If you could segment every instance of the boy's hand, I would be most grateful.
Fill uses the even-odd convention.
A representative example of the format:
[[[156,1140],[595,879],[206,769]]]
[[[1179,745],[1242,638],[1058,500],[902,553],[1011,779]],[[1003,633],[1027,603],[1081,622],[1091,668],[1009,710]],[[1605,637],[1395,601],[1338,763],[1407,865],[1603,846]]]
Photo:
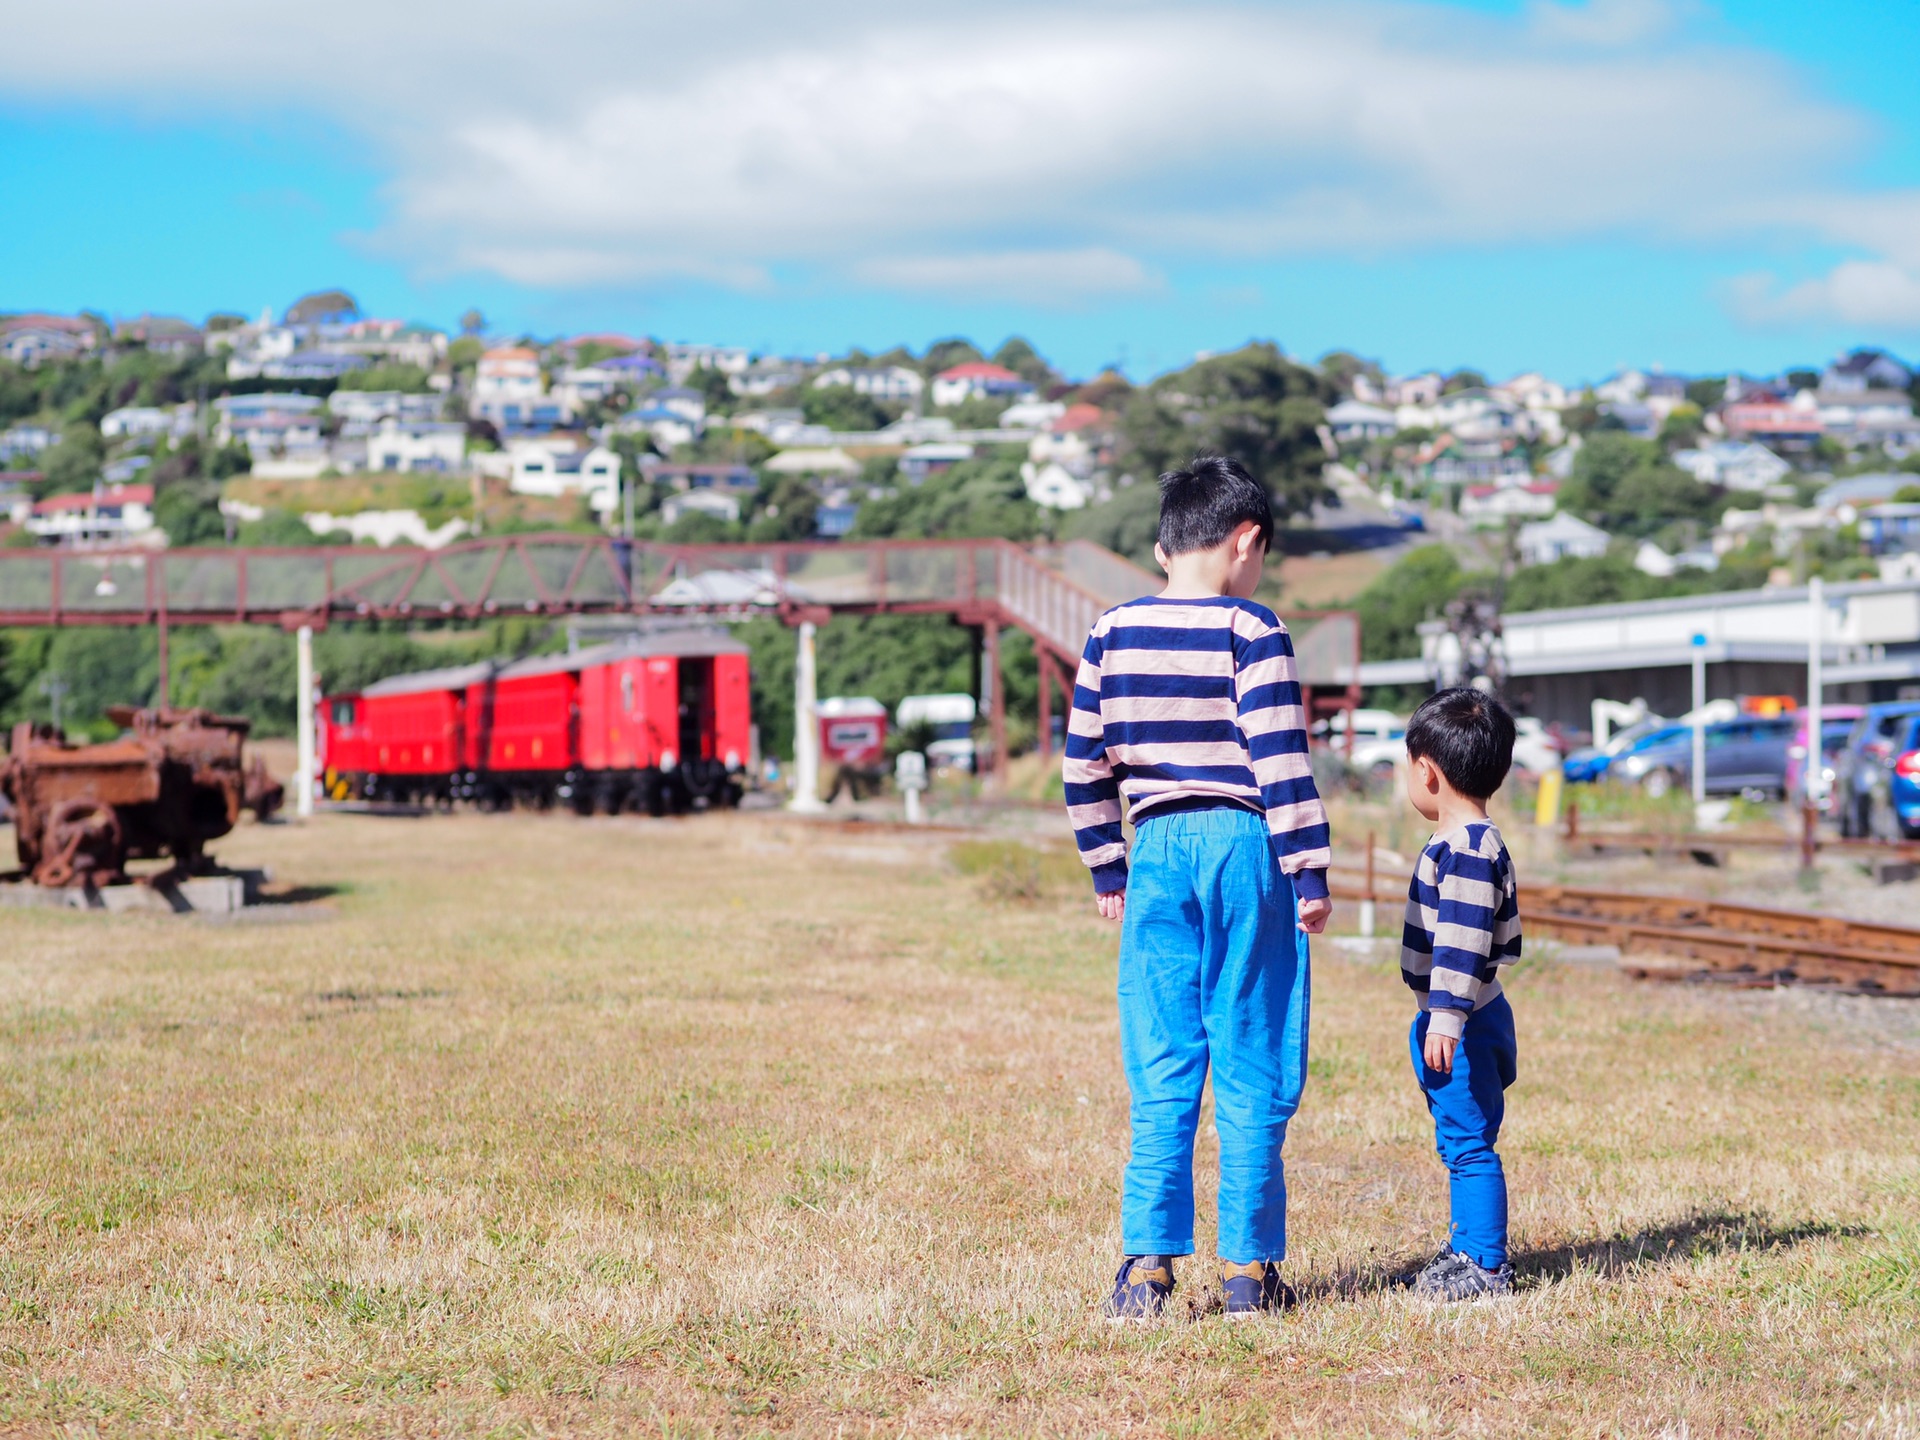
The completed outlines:
[[[1423,1060],[1427,1068],[1438,1073],[1451,1074],[1457,1042],[1455,1037],[1438,1035],[1430,1032],[1425,1039],[1423,1049]]]
[[[1125,891],[1121,890],[1096,895],[1096,906],[1102,918],[1112,921],[1123,920],[1125,904]]]
[[[1298,930],[1310,934],[1318,934],[1323,932],[1331,915],[1332,903],[1328,897],[1299,900],[1298,905]]]

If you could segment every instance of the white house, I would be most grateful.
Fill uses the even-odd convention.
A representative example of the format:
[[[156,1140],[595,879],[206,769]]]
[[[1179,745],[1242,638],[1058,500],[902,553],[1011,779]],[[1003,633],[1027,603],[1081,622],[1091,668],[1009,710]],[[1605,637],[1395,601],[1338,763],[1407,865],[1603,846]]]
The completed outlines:
[[[1429,371],[1418,375],[1395,378],[1387,382],[1383,398],[1387,404],[1395,406],[1430,406],[1437,403],[1444,387],[1444,379],[1436,372]]]
[[[556,496],[571,493],[588,493],[595,509],[608,509],[618,494],[621,461],[617,454],[601,445],[582,449],[569,439],[519,439],[509,446],[509,488],[516,493]]]
[[[1594,558],[1605,555],[1611,540],[1606,532],[1565,512],[1551,518],[1522,526],[1517,535],[1517,548],[1522,564],[1545,564],[1568,558]]]
[[[420,394],[392,391],[336,390],[327,400],[327,410],[347,426],[371,427],[390,418],[411,424],[438,420],[444,403],[441,396],[431,393]]]
[[[1029,398],[1018,402],[1002,411],[998,418],[998,424],[1005,429],[1032,430],[1044,429],[1063,417],[1069,408],[1062,402]]]
[[[648,404],[680,416],[697,425],[705,420],[707,407],[704,394],[700,391],[684,387],[666,387],[650,393],[646,398]]]
[[[1398,426],[1393,412],[1355,399],[1341,402],[1326,412],[1326,422],[1336,441],[1343,443],[1387,438],[1396,432]]]
[[[747,349],[698,344],[677,343],[665,346],[667,373],[673,384],[680,384],[697,369],[712,369],[729,376],[745,373],[752,361]]]
[[[160,407],[123,407],[110,412],[101,418],[99,428],[103,437],[109,439],[141,439],[165,436],[183,437],[192,434],[198,409],[192,401],[171,409]]]
[[[835,475],[856,476],[862,473],[863,465],[839,447],[804,447],[784,450],[770,458],[761,468],[768,473],[806,475]]]
[[[812,383],[814,388],[851,387],[856,393],[884,400],[913,400],[920,396],[926,384],[918,372],[903,366],[869,367],[853,367],[841,365],[828,369],[815,378]]]
[[[1822,374],[1819,389],[1824,392],[1862,392],[1876,389],[1904,391],[1912,384],[1913,374],[1906,365],[1880,350],[1863,347],[1836,359]]]
[[[153,501],[155,492],[150,484],[98,486],[90,493],[54,495],[35,503],[25,528],[39,540],[56,545],[72,547],[120,543],[154,533]]]
[[[485,352],[477,364],[468,413],[503,428],[561,425],[571,422],[575,410],[565,397],[548,395],[536,353],[523,347],[504,347]]]
[[[298,394],[264,394],[220,398],[217,402],[216,440],[222,444],[244,443],[252,454],[252,472],[264,478],[293,479],[317,477],[332,463],[322,434],[320,398]]]
[[[1877,444],[1900,452],[1920,444],[1920,421],[1916,421],[1910,397],[1903,391],[1873,390],[1816,391],[1812,397],[1826,433],[1843,443],[1856,445]]]
[[[1643,541],[1636,552],[1633,564],[1636,569],[1654,578],[1668,578],[1683,569],[1717,570],[1721,557],[1711,548],[1696,548],[1671,555],[1651,540]]]
[[[754,361],[741,373],[729,375],[727,382],[729,392],[743,397],[760,398],[799,386],[804,380],[804,370],[794,362],[771,358],[763,358]]]
[[[737,522],[740,514],[740,501],[732,494],[709,489],[673,493],[664,499],[661,506],[661,518],[667,524],[671,524],[685,514],[694,513],[709,515],[729,523]]]
[[[1792,470],[1792,466],[1763,445],[1747,442],[1720,441],[1693,448],[1676,451],[1672,457],[1674,464],[1701,482],[1742,491],[1763,491],[1782,481]]]
[[[1485,484],[1469,486],[1463,490],[1459,507],[1459,516],[1477,525],[1501,525],[1511,518],[1539,519],[1553,515],[1557,507],[1558,482],[1549,480],[1520,484]]]
[[[935,376],[930,388],[931,401],[937,408],[956,405],[970,399],[999,398],[1011,399],[1033,393],[1033,386],[1016,374],[1004,367],[983,361],[966,363],[952,367]]]
[[[619,420],[614,428],[624,432],[640,432],[648,434],[658,446],[668,450],[693,443],[704,430],[703,422],[689,419],[683,414],[662,406],[649,404],[629,412]]]
[[[1029,460],[1038,467],[1056,463],[1077,479],[1084,480],[1090,477],[1099,459],[1098,443],[1101,433],[1108,423],[1104,414],[1097,406],[1083,402],[1069,407],[1041,434],[1030,440],[1028,451]]]
[[[465,461],[466,427],[458,422],[406,422],[390,419],[367,438],[366,468],[371,471],[440,472],[462,470]]]
[[[954,442],[929,442],[907,448],[899,457],[898,468],[911,484],[918,485],[930,475],[945,471],[954,465],[974,458],[974,447],[970,444]]]
[[[1507,394],[1526,409],[1560,411],[1571,405],[1572,397],[1565,386],[1536,372],[1525,372],[1493,387],[1494,392]]]
[[[21,457],[35,456],[56,444],[60,438],[58,432],[49,426],[33,424],[18,424],[0,432],[0,462],[6,462]]]
[[[91,351],[97,339],[94,327],[90,322],[69,317],[46,314],[16,315],[0,323],[0,356],[26,368],[33,368],[44,360],[69,358]]]
[[[1021,474],[1028,498],[1044,508],[1063,511],[1081,509],[1092,501],[1093,486],[1058,462],[1039,463],[1029,460],[1022,463]]]

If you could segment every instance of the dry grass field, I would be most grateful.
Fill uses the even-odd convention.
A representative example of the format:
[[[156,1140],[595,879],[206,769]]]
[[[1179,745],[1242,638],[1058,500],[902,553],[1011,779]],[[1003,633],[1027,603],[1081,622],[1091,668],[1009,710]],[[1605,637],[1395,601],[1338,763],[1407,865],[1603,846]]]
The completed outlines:
[[[1110,1328],[1095,1313],[1112,1272],[1126,1116],[1111,992],[1115,933],[1094,920],[1082,880],[1015,847],[744,814],[676,822],[549,817],[357,818],[242,830],[220,849],[320,895],[233,922],[0,910],[0,1434],[947,1435],[1915,1435],[1920,1433],[1920,1025],[1900,1004],[1633,985],[1603,969],[1529,961],[1510,982],[1524,1047],[1506,1140],[1522,1293],[1506,1304],[1432,1310],[1387,1284],[1442,1236],[1445,1188],[1404,1051],[1409,1004],[1394,969],[1323,944],[1316,965],[1312,1082],[1288,1148],[1301,1310],[1285,1320],[1230,1327],[1206,1309],[1205,1261],[1186,1263],[1176,1313],[1150,1328]]]

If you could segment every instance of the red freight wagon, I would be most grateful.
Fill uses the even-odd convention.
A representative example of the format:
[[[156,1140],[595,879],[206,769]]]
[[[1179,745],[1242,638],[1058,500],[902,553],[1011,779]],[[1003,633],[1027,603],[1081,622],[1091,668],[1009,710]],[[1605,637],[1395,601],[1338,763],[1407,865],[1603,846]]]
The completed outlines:
[[[492,809],[515,803],[568,804],[581,811],[664,810],[738,802],[740,773],[750,757],[752,731],[747,648],[721,630],[661,629],[581,652],[509,663],[472,665],[388,679],[355,694],[328,697],[320,709],[320,736],[328,793],[341,797],[439,801],[471,800]]]

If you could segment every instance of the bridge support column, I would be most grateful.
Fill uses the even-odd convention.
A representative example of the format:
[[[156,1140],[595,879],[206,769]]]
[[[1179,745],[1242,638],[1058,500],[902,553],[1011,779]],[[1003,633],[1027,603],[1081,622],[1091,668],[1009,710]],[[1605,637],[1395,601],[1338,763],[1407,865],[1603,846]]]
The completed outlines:
[[[815,813],[825,809],[818,796],[820,748],[817,706],[816,627],[811,621],[802,621],[797,628],[797,648],[795,674],[794,792],[788,808],[798,813]]]
[[[1000,662],[1000,626],[998,621],[989,619],[982,625],[982,700],[988,713],[991,754],[991,772],[994,789],[1004,789],[1006,778],[1006,738],[1004,692]]]
[[[316,769],[314,710],[316,703],[312,646],[313,632],[311,627],[302,625],[296,632],[297,662],[296,728],[297,758],[295,781],[296,814],[303,819],[313,815]]]

